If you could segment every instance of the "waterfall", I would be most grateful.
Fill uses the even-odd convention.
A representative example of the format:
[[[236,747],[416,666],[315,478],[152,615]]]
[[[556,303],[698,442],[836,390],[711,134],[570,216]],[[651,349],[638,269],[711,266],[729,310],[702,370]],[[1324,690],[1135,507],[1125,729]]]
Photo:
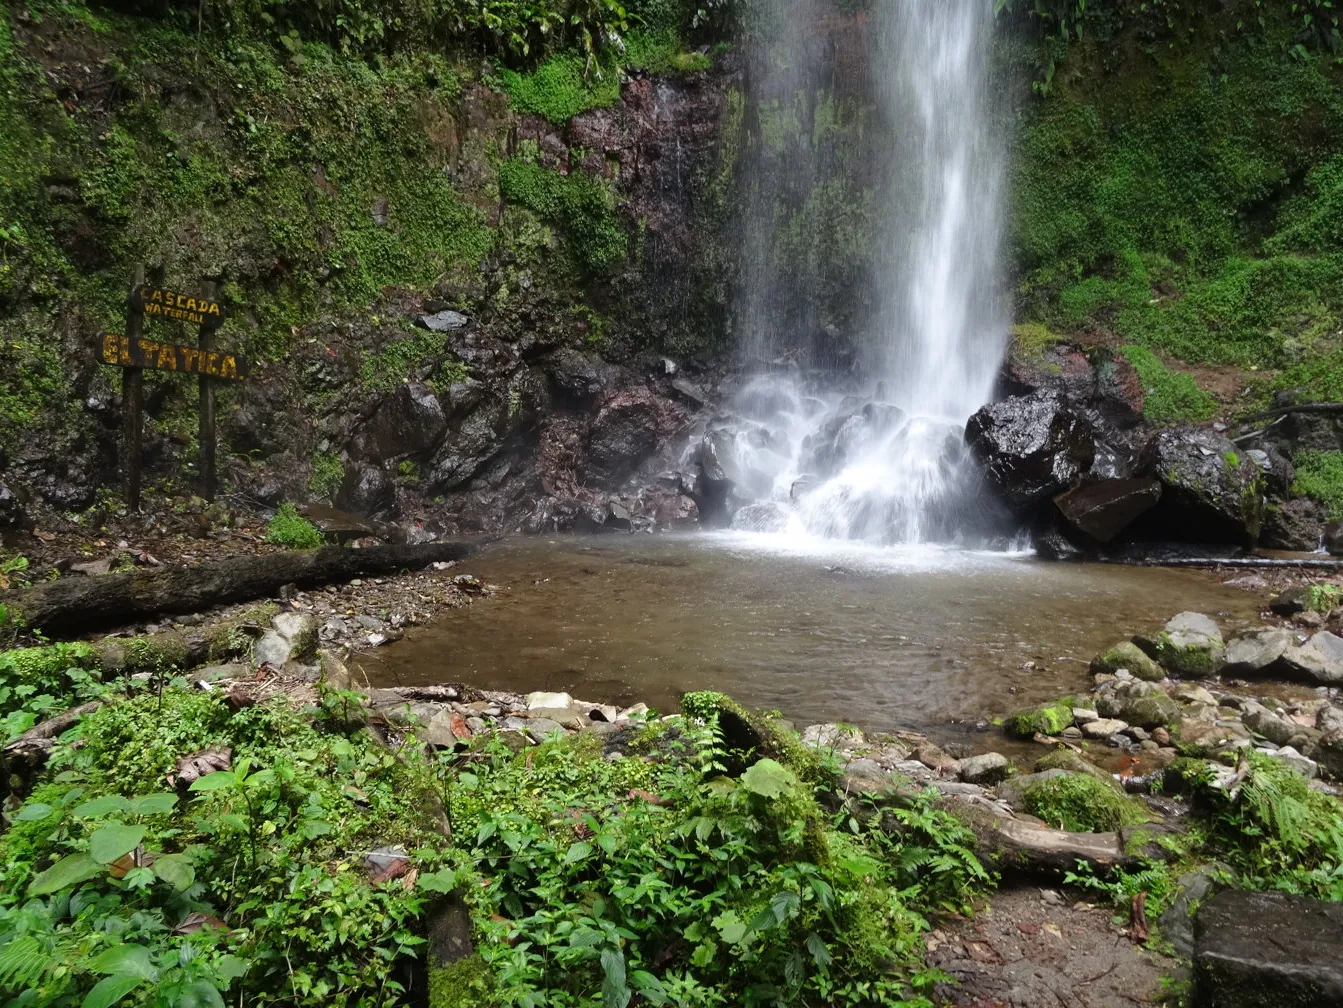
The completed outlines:
[[[733,472],[735,527],[891,543],[966,542],[982,535],[986,524],[973,466],[962,445],[965,420],[991,397],[1008,329],[996,310],[1004,157],[987,76],[994,0],[879,0],[865,26],[868,155],[875,167],[855,180],[853,164],[836,164],[815,123],[803,123],[787,171],[761,170],[745,204],[749,222],[743,247],[744,295],[738,299],[746,346],[757,362],[736,400],[739,420],[710,436],[709,451]],[[841,180],[849,199],[866,200],[872,251],[860,286],[845,307],[797,303],[815,295],[796,265],[778,252],[805,243],[816,195]],[[825,78],[838,46],[826,51],[815,0],[784,0],[788,28],[772,41],[751,85],[768,100],[803,108],[835,97],[804,90]],[[838,246],[822,231],[813,244]]]

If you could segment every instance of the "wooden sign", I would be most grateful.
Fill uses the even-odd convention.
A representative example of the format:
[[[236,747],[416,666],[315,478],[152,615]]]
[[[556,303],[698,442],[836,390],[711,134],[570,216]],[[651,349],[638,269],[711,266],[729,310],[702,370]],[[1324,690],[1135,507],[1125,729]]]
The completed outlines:
[[[239,355],[214,350],[213,335],[228,317],[224,308],[214,300],[214,283],[208,284],[209,296],[188,295],[168,288],[146,285],[144,265],[137,265],[128,300],[126,334],[102,333],[99,352],[102,363],[123,368],[123,464],[125,500],[130,511],[139,509],[141,486],[143,408],[142,373],[145,368],[198,375],[200,404],[199,462],[203,497],[213,500],[217,488],[214,380],[241,380],[247,377],[247,365]],[[145,317],[184,322],[198,327],[198,345],[193,347],[147,339],[141,336]]]
[[[234,354],[139,338],[133,341],[127,336],[104,332],[101,338],[101,361],[107,365],[131,368],[146,368],[187,373],[221,379],[242,380],[248,376],[246,361]]]
[[[159,287],[138,286],[132,297],[139,302],[145,316],[164,318],[213,329],[218,328],[226,320],[226,311],[215,301]]]

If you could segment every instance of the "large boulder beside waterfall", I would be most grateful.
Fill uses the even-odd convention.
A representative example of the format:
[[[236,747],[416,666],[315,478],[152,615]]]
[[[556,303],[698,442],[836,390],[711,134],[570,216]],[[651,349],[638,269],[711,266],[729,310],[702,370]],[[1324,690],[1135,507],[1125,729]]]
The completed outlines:
[[[1230,440],[1213,430],[1178,427],[1161,431],[1153,441],[1152,475],[1162,483],[1161,502],[1143,517],[1151,537],[1173,540],[1252,545],[1259,535],[1264,509],[1261,469],[1243,456]]]
[[[1140,516],[1156,505],[1160,498],[1162,490],[1160,482],[1153,479],[1087,479],[1054,498],[1055,504],[1063,518],[1073,527],[1099,543],[1108,543]]]
[[[1021,396],[1013,396],[980,409],[967,423],[965,434],[967,444],[984,468],[991,483],[1009,504],[1022,510],[1073,485],[1090,468],[1095,452],[1090,424],[1057,393],[1039,392]]]

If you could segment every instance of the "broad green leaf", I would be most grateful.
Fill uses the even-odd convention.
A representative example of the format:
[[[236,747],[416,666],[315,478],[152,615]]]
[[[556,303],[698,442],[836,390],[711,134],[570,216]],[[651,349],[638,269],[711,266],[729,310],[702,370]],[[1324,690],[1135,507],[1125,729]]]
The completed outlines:
[[[109,976],[100,981],[90,990],[81,1003],[81,1008],[109,1008],[118,1002],[129,993],[144,982],[144,978],[124,975]]]
[[[16,817],[17,821],[25,822],[38,821],[49,817],[54,810],[52,806],[47,804],[38,802],[25,805],[21,808]]]
[[[94,860],[102,864],[109,864],[135,849],[141,842],[145,834],[145,828],[137,826],[129,826],[113,820],[93,833],[90,839],[89,853]]]
[[[188,789],[193,792],[209,792],[234,786],[238,779],[234,772],[221,770],[213,772],[192,782]]]
[[[576,842],[569,847],[565,855],[564,860],[565,864],[581,861],[591,853],[593,849],[591,844],[584,842]]]
[[[239,957],[231,954],[227,954],[214,961],[214,969],[221,978],[229,982],[244,975],[248,967],[248,963]]]
[[[600,960],[604,975],[602,988],[603,998],[603,1008],[626,1008],[632,997],[632,992],[626,981],[626,967],[624,955],[619,949],[608,948],[601,951]]]
[[[778,893],[771,902],[771,910],[777,923],[782,924],[800,904],[800,899],[797,894],[789,890],[785,890]]]
[[[174,1008],[226,1008],[218,989],[208,982],[202,980],[193,982],[180,992],[174,1004]]]
[[[728,910],[720,914],[711,922],[724,941],[730,944],[734,944],[738,942],[746,935],[747,929],[745,925],[734,911]]]
[[[162,814],[172,812],[178,801],[178,795],[167,792],[161,792],[143,796],[133,800],[130,809],[131,814],[139,815]]]
[[[104,873],[105,869],[86,853],[76,853],[68,856],[57,862],[34,879],[28,890],[28,895],[32,897],[50,894],[78,884]]]
[[[105,950],[88,963],[88,968],[93,972],[110,975],[129,976],[152,980],[157,979],[158,974],[152,963],[150,950],[144,946],[132,943],[124,943]]]
[[[308,819],[301,822],[300,831],[303,837],[307,839],[312,839],[333,832],[334,827],[329,823],[323,820],[317,819]]]
[[[420,875],[417,882],[419,888],[429,892],[450,893],[456,888],[455,872],[449,868],[444,868],[434,872]]]
[[[108,795],[82,803],[72,810],[72,815],[79,818],[92,818],[124,811],[129,805],[128,800],[121,795]]]
[[[195,879],[194,868],[183,854],[161,855],[155,859],[152,868],[155,875],[178,891],[183,891],[191,886]]]
[[[776,798],[791,792],[797,783],[797,779],[790,770],[773,759],[765,758],[756,762],[742,775],[741,782],[748,791],[766,798]]]
[[[656,1005],[662,1005],[667,1003],[668,999],[665,989],[658,978],[653,974],[643,970],[633,970],[630,974],[630,980],[632,984],[649,1003]]]
[[[832,957],[823,941],[815,932],[808,934],[805,943],[815,962],[818,967],[824,968],[830,964]]]

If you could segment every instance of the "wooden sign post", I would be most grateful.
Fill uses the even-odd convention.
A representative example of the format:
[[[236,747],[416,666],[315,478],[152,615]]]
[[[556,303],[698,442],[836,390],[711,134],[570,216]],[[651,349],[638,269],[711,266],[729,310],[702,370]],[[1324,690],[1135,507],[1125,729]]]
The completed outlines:
[[[202,479],[202,496],[212,500],[217,492],[214,380],[242,380],[249,374],[245,360],[235,354],[213,350],[213,337],[228,315],[214,299],[214,284],[209,284],[209,297],[188,296],[166,288],[145,286],[143,266],[137,266],[128,305],[126,334],[105,333],[101,336],[100,359],[106,365],[123,367],[123,399],[124,493],[129,510],[138,511],[140,505],[142,454],[142,376],[144,368],[191,373],[199,375],[199,444]],[[199,326],[198,345],[194,347],[158,342],[141,336],[145,316],[178,320]]]

